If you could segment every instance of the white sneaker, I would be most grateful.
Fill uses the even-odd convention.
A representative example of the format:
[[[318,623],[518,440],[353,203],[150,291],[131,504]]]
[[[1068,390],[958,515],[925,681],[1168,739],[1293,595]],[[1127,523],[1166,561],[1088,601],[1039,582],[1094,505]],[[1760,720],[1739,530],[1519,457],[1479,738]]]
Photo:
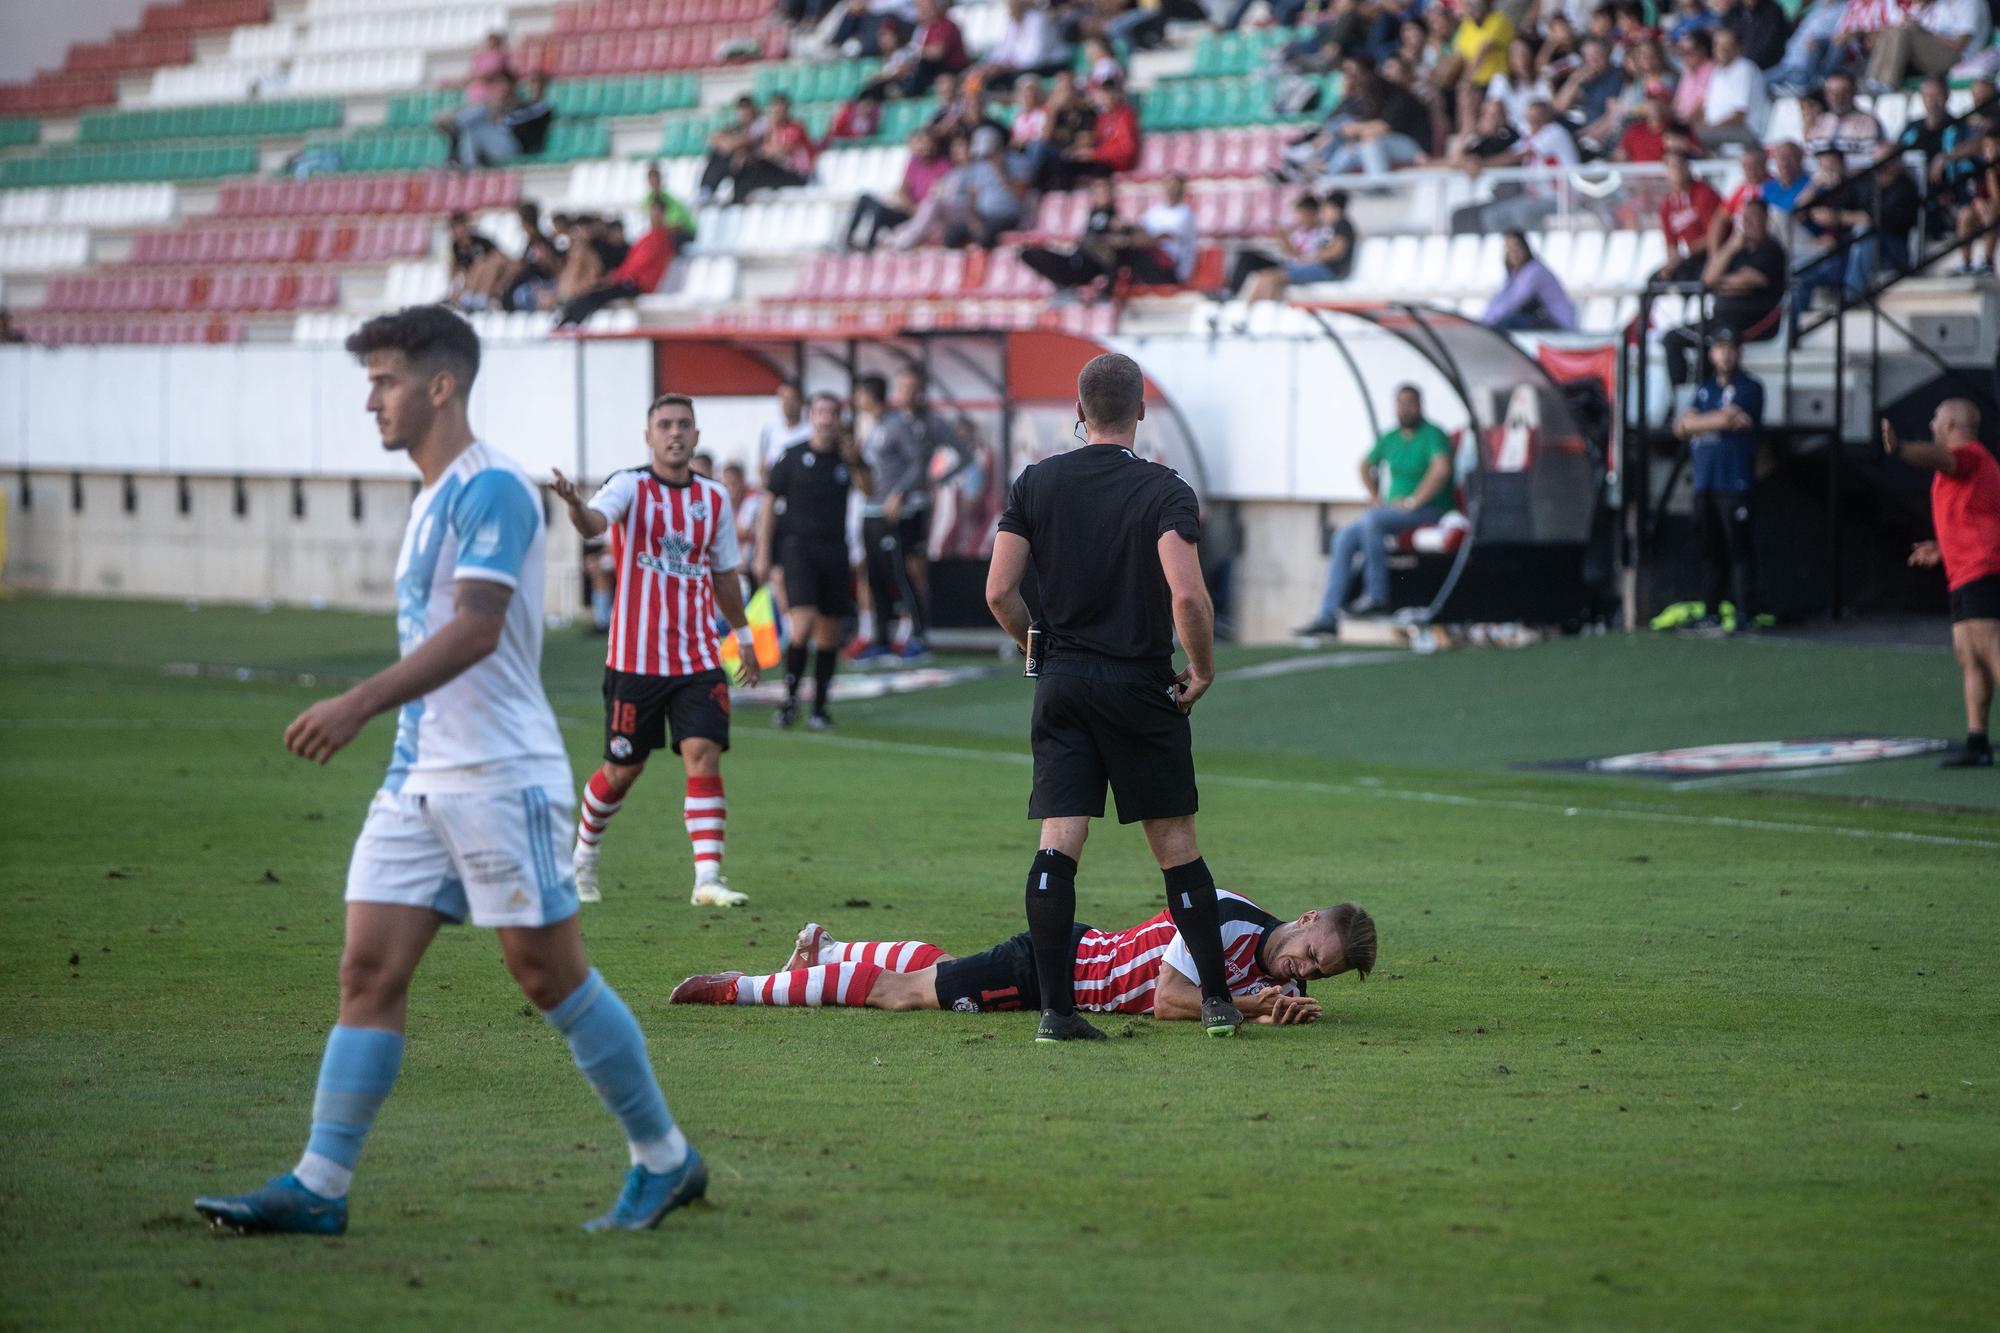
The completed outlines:
[[[579,899],[583,903],[601,903],[601,894],[598,881],[599,850],[578,843],[573,852],[573,872]]]
[[[749,901],[747,895],[731,890],[726,879],[719,876],[711,880],[696,882],[690,900],[692,905],[732,907],[743,906]]]
[[[825,928],[817,923],[809,923],[797,934],[794,951],[786,964],[785,971],[819,965],[826,949],[834,943]]]

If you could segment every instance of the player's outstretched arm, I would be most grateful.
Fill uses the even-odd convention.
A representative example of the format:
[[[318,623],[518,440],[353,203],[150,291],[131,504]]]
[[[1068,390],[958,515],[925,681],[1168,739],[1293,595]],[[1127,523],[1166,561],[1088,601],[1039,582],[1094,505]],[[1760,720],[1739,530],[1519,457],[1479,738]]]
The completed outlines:
[[[1172,613],[1177,636],[1189,663],[1176,677],[1177,703],[1182,712],[1188,712],[1213,683],[1213,608],[1201,571],[1197,546],[1173,530],[1162,534],[1158,541],[1158,552],[1171,595]]]
[[[608,528],[610,521],[606,515],[589,506],[584,500],[576,483],[566,477],[557,469],[551,469],[553,478],[552,489],[565,504],[571,524],[579,534],[587,538],[597,537]]]
[[[513,589],[504,584],[481,578],[460,578],[454,585],[454,617],[404,658],[338,696],[315,703],[290,724],[285,733],[285,746],[293,753],[322,765],[354,738],[369,719],[438,688],[492,653],[500,642]]]
[[[1026,603],[1020,591],[1028,565],[1030,547],[1027,540],[1016,533],[1002,531],[996,534],[986,585],[987,603],[996,620],[1022,651],[1026,652],[1031,619]]]
[[[1288,994],[1278,987],[1268,987],[1262,990],[1235,996],[1234,1000],[1247,1019],[1266,1025],[1301,1025],[1317,1022],[1321,1011],[1318,1002],[1306,996]],[[1194,1020],[1200,1017],[1202,995],[1198,985],[1169,964],[1162,963],[1155,991],[1154,1017],[1164,1021]]]
[[[1952,476],[1956,475],[1957,464],[1952,449],[1932,441],[1903,441],[1885,417],[1881,424],[1884,451],[1888,456],[1912,465]]]

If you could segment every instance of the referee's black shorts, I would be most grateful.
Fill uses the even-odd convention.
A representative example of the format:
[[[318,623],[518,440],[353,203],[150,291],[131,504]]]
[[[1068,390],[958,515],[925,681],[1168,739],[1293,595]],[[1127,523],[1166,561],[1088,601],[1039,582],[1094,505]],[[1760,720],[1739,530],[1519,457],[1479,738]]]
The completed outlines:
[[[1191,815],[1199,809],[1188,718],[1178,707],[1171,671],[1136,665],[1053,659],[1043,665],[1036,686],[1031,736],[1034,772],[1029,818],[1103,817],[1107,781],[1116,801],[1120,824]]]
[[[780,550],[785,582],[784,592],[787,606],[814,608],[821,614],[837,619],[855,614],[856,605],[853,588],[853,574],[846,544],[838,541],[802,541],[794,539],[785,542]]]

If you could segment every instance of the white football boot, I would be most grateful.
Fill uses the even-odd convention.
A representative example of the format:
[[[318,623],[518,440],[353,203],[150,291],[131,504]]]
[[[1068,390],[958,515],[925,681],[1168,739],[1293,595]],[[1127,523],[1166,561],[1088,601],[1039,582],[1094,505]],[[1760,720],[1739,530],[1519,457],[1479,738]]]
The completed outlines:
[[[601,899],[598,876],[599,849],[578,843],[573,850],[573,872],[580,903],[600,903]]]
[[[749,900],[747,895],[731,890],[726,879],[718,873],[711,873],[706,876],[697,878],[690,899],[692,906],[737,907],[745,905]]]

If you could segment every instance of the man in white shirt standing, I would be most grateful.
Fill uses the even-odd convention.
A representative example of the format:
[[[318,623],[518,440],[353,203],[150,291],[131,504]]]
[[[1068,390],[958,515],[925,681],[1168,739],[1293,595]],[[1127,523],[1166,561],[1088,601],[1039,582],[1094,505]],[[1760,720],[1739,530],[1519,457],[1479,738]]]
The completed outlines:
[[[369,399],[386,450],[407,453],[421,477],[395,570],[400,660],[337,696],[316,702],[289,725],[284,740],[290,752],[323,766],[381,712],[399,714],[390,767],[370,805],[349,865],[338,1018],[324,1049],[308,1142],[294,1170],[245,1195],[198,1197],[194,1207],[220,1230],[338,1235],[347,1229],[346,1199],[364,1139],[400,1073],[410,980],[442,924],[467,921],[496,931],[503,960],[525,995],[565,1038],[582,1073],[624,1127],[633,1164],[617,1203],[585,1229],[645,1229],[706,1191],[707,1169],[672,1120],[632,1012],[587,960],[577,922],[578,894],[557,850],[568,824],[572,773],[540,677],[546,535],[539,490],[517,463],[473,436],[467,404],[480,359],[478,338],[465,322],[440,306],[421,306],[369,320],[345,345],[368,369]]]
[[[1769,112],[1769,99],[1763,73],[1741,50],[1740,39],[1734,30],[1725,27],[1714,30],[1714,66],[1703,102],[1699,124],[1694,127],[1704,145],[1712,150],[1729,144],[1741,147],[1761,147]]]
[[[806,417],[803,393],[797,384],[787,381],[779,383],[775,397],[778,416],[760,430],[758,442],[759,485],[764,483],[772,466],[793,446],[811,438],[812,428]]]

